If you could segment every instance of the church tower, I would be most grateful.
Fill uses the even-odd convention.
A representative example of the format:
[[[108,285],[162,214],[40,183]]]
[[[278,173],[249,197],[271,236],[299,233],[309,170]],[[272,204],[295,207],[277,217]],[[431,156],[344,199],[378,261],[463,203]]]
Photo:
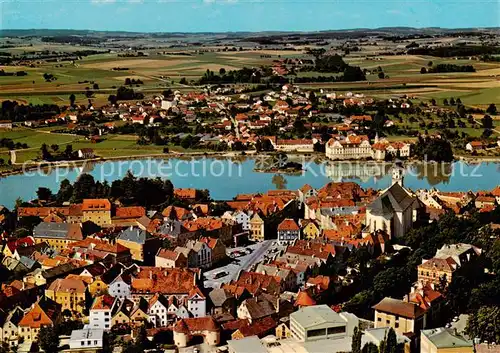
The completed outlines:
[[[401,187],[405,186],[403,185],[404,179],[404,169],[402,165],[400,164],[395,164],[391,169],[391,173],[392,181],[391,185],[393,185],[396,183],[398,183]]]

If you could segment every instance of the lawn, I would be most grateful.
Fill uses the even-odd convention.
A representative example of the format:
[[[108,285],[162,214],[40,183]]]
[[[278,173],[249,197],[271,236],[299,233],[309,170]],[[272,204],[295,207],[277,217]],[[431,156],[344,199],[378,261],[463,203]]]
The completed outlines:
[[[15,142],[27,143],[29,148],[40,148],[43,143],[50,145],[54,144],[61,145],[71,143],[83,137],[80,136],[69,135],[63,134],[58,134],[43,132],[38,130],[25,128],[16,128],[9,131],[3,131],[0,133],[2,138],[7,138],[11,139]]]

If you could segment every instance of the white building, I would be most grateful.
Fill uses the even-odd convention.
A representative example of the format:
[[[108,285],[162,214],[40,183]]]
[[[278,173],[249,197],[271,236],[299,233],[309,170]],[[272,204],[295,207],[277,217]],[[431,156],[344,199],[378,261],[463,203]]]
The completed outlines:
[[[168,320],[168,302],[164,296],[160,295],[155,295],[149,302],[149,306],[148,310],[149,320],[157,327],[163,327],[167,326]]]
[[[69,343],[70,349],[89,350],[102,349],[103,343],[104,330],[100,329],[84,329],[80,330],[73,330],[70,337]]]
[[[200,290],[197,287],[191,291],[188,295],[187,304],[187,310],[191,313],[193,317],[197,318],[198,317],[202,317],[206,316],[206,298]]]
[[[290,314],[290,327],[292,338],[300,342],[308,342],[317,340],[332,339],[340,339],[353,336],[354,328],[359,325],[359,320],[353,315],[346,313],[337,313],[326,305],[316,305],[302,308],[294,313]]]
[[[371,145],[367,136],[361,136],[351,135],[342,140],[338,140],[333,138],[328,141],[325,147],[325,151],[326,157],[335,160],[359,159],[368,158],[372,158],[373,154]]]
[[[129,298],[131,297],[130,285],[127,280],[126,282],[124,278],[124,277],[120,275],[111,282],[108,287],[108,292],[111,296],[122,299]]]
[[[113,307],[117,301],[112,296],[108,295],[101,295],[103,296],[96,297],[89,312],[89,320],[88,329],[96,329],[109,330],[111,327],[111,313]]]
[[[239,224],[242,226],[242,230],[245,231],[249,231],[250,229],[250,216],[249,214],[245,212],[240,210],[240,211],[235,212],[233,215],[234,220]]]
[[[418,212],[420,205],[417,197],[403,187],[403,170],[396,168],[392,170],[392,186],[383,192],[380,196],[367,206],[365,223],[367,228],[366,231],[371,233],[381,230],[393,237],[400,237],[413,227],[413,223],[417,220]]]

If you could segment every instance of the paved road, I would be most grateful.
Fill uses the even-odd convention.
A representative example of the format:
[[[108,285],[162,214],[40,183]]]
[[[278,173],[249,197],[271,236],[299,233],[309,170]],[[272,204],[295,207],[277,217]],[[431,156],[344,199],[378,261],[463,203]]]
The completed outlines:
[[[204,275],[207,279],[204,284],[205,288],[219,288],[224,283],[228,283],[236,278],[240,270],[248,270],[255,264],[263,260],[265,254],[272,245],[273,241],[271,240],[267,240],[247,247],[253,249],[252,253],[237,258],[238,263],[234,262],[234,261],[227,265],[213,269],[204,273]],[[226,276],[216,279],[212,278],[219,272],[224,271],[228,273]],[[233,252],[242,250],[245,248],[231,248],[227,250],[228,255]]]

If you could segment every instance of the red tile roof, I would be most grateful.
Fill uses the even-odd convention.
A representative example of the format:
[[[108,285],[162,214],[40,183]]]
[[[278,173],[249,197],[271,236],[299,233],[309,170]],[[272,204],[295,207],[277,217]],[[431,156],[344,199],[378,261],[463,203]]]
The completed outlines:
[[[107,199],[84,199],[82,205],[82,211],[86,212],[87,211],[110,211],[111,209],[111,204],[109,200]]]

